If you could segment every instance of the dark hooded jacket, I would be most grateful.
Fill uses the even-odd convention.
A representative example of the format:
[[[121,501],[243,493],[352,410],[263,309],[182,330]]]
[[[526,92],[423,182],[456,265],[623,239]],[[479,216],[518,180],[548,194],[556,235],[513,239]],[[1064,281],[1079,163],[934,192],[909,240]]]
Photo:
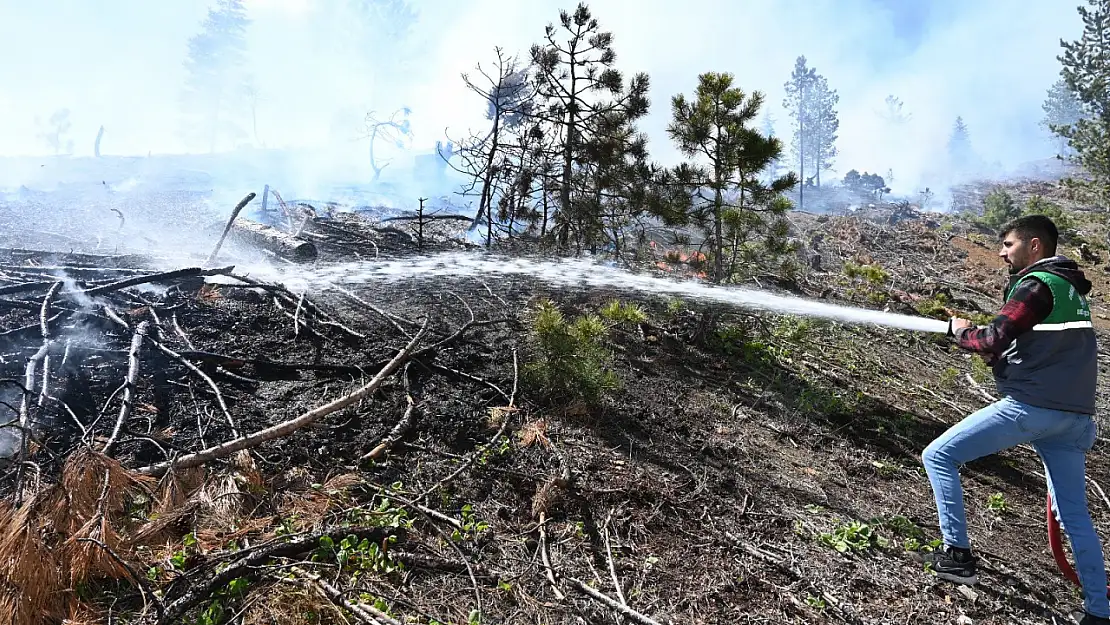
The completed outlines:
[[[1060,255],[1036,262],[1012,277],[1003,295],[1007,301],[1015,287],[1024,280],[1037,280],[1049,286],[1053,295],[1053,308],[1049,316],[1031,330],[1020,335],[1003,351],[994,365],[994,373],[999,392],[1031,405],[1052,409],[1091,414],[1096,412],[1097,344],[1086,296],[1093,286],[1075,262]]]

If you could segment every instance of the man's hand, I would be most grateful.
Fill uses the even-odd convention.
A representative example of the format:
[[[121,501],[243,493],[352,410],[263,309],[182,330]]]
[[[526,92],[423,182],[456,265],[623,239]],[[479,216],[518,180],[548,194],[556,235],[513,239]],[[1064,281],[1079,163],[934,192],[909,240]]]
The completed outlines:
[[[949,321],[948,336],[956,337],[959,331],[965,329],[974,327],[974,325],[971,321],[953,316]]]
[[[957,317],[951,317],[950,323],[953,334],[960,330],[967,328],[971,328],[975,325],[970,320],[964,319]]]

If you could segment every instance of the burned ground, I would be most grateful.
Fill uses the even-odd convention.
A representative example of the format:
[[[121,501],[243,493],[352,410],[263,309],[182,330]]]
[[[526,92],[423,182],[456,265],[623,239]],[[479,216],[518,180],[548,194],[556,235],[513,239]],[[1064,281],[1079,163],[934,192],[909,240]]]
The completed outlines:
[[[964,471],[971,534],[985,560],[981,584],[968,593],[932,579],[910,556],[938,539],[932,496],[920,462],[921,450],[949,425],[990,401],[993,385],[983,364],[939,336],[748,313],[628,292],[559,290],[528,279],[415,279],[302,293],[250,280],[242,267],[218,276],[160,275],[138,257],[9,251],[0,275],[0,377],[6,379],[4,414],[40,423],[22,458],[4,468],[0,607],[18,622],[170,622],[571,623],[575,622],[802,623],[1062,622],[1078,602],[1076,591],[1058,572],[1046,547],[1043,468],[1031,449],[1020,448],[972,463]],[[791,215],[807,269],[794,276],[756,276],[759,285],[832,301],[920,315],[986,315],[996,308],[1003,275],[991,261],[993,242],[976,228],[919,217],[797,215]],[[537,309],[548,298],[568,320],[594,313],[620,385],[593,405],[546,393],[535,377]],[[410,236],[347,218],[311,222],[323,265],[356,251],[366,258],[416,253]],[[1110,482],[1101,442],[1091,458],[1091,510],[1100,531],[1110,531],[1110,504],[1098,485]],[[302,427],[236,450],[220,445],[293,421]],[[1106,315],[1106,270],[1088,263],[1096,315]],[[644,316],[603,312],[613,299],[638,306]],[[368,392],[339,410],[319,409],[361,388]],[[429,250],[459,247],[430,235]],[[123,288],[119,281],[139,276],[152,282]],[[234,249],[214,267],[236,264]],[[54,288],[63,264],[70,280]],[[136,329],[146,330],[132,359]]]

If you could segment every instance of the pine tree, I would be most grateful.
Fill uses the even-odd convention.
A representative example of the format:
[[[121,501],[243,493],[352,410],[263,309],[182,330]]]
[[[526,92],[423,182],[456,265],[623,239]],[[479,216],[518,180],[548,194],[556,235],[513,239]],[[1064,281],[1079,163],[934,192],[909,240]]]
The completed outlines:
[[[347,0],[348,5],[353,14],[359,18],[355,26],[362,36],[364,44],[368,46],[378,45],[378,41],[388,44],[395,44],[408,37],[419,16],[417,12],[408,0]]]
[[[765,184],[758,177],[783,152],[780,140],[760,133],[752,128],[764,100],[764,95],[758,91],[748,95],[734,85],[732,74],[711,72],[699,75],[699,84],[692,99],[680,94],[672,97],[672,120],[666,131],[682,153],[693,160],[680,165],[662,176],[660,187],[668,191],[656,209],[667,222],[674,224],[695,224],[704,230],[711,244],[714,281],[723,281],[734,272],[736,259],[752,260],[752,237],[763,233],[763,249],[777,252],[783,250],[785,227],[781,220],[790,205],[781,194],[798,183],[792,171]],[[726,267],[726,255],[731,259]]]
[[[771,137],[775,137],[775,118],[769,110],[764,113],[762,120],[761,131],[764,136]]]
[[[1045,116],[1040,124],[1058,138],[1058,148],[1062,155],[1072,156],[1072,151],[1068,144],[1068,139],[1052,128],[1057,128],[1062,132],[1066,129],[1072,127],[1081,119],[1085,118],[1082,104],[1069,88],[1064,80],[1060,79],[1054,83],[1047,92],[1046,99],[1042,106]]]
[[[501,176],[503,184],[498,203],[498,221],[506,226],[507,236],[512,237],[518,226],[526,225],[529,230],[534,230],[541,215],[536,203],[536,194],[543,192],[543,169],[549,154],[547,139],[539,122],[529,119],[518,125],[509,125],[507,128],[511,141],[504,149],[505,156],[502,161]],[[542,226],[539,235],[543,235]]]
[[[38,137],[51,147],[55,156],[64,152],[72,155],[74,140],[65,138],[71,132],[72,124],[70,117],[70,111],[67,107],[55,111],[46,122],[36,117],[36,122],[42,130],[38,133]]]
[[[599,233],[620,257],[625,247],[624,241],[626,229],[644,213],[648,184],[652,174],[648,161],[647,138],[636,126],[640,111],[611,110],[595,118],[590,138],[585,147],[586,163],[583,169],[586,192],[582,199],[585,214],[591,217],[590,231]]]
[[[409,107],[403,107],[395,112],[387,119],[379,119],[375,112],[371,111],[366,114],[365,121],[369,143],[369,160],[373,173],[373,181],[378,181],[384,168],[390,165],[389,161],[380,161],[380,154],[376,156],[375,147],[379,139],[398,148],[402,148],[412,140],[413,134],[409,117],[412,111]]]
[[[835,107],[839,100],[838,92],[829,89],[826,79],[813,68],[808,68],[805,56],[799,56],[790,80],[784,85],[786,96],[783,105],[791,114],[794,121],[794,139],[792,145],[792,152],[799,167],[799,173],[804,186],[812,178],[819,188],[821,171],[830,169],[837,152],[835,145],[839,124]],[[810,178],[806,178],[806,170],[812,172]]]
[[[766,137],[773,138],[777,137],[775,129],[775,118],[768,109],[763,115],[763,121],[761,127],[761,133]],[[767,180],[773,179],[778,177],[779,173],[783,168],[781,157],[776,157],[769,163],[764,173]]]
[[[595,245],[602,234],[598,229],[597,215],[589,212],[597,205],[590,198],[589,182],[581,176],[583,165],[588,162],[586,150],[598,129],[604,127],[603,118],[616,114],[635,120],[645,115],[648,109],[649,78],[645,73],[636,74],[626,85],[622,73],[614,67],[616,55],[612,47],[612,34],[601,30],[585,3],[579,3],[573,14],[560,10],[560,29],[550,24],[546,27],[544,43],[532,45],[530,50],[537,92],[544,105],[536,114],[544,119],[553,138],[560,168],[553,181],[558,190],[558,210],[556,219],[561,241],[565,243],[572,234],[579,251],[585,245]]]
[[[407,0],[347,0],[349,19],[346,24],[346,49],[356,53],[364,65],[377,80],[375,85],[380,87],[388,84],[390,78],[403,77],[411,69],[411,62],[416,57],[415,40],[411,37],[413,27],[417,24],[419,16],[412,3]],[[331,0],[326,6],[336,1]]]
[[[1065,53],[1057,59],[1063,64],[1061,76],[1067,88],[1079,101],[1086,116],[1069,125],[1050,125],[1050,129],[1068,140],[1068,144],[1075,152],[1072,160],[1083,167],[1092,180],[1087,181],[1070,181],[1077,187],[1093,192],[1102,205],[1110,204],[1110,0],[1086,0],[1093,10],[1083,6],[1077,8],[1084,24],[1084,32],[1079,40],[1070,42],[1060,41]]]
[[[889,95],[884,99],[885,108],[881,114],[884,120],[893,125],[900,126],[908,122],[912,117],[912,113],[908,113],[904,112],[904,104],[901,99],[893,95]]]
[[[792,151],[798,165],[801,184],[799,188],[799,208],[804,210],[804,190],[807,181],[806,174],[807,168],[814,160],[808,129],[816,123],[810,103],[812,99],[816,81],[816,70],[806,67],[805,57],[798,57],[790,80],[785,85],[786,97],[782,105],[792,114],[795,130]]]
[[[961,116],[957,116],[947,145],[950,162],[952,166],[958,169],[963,169],[971,166],[973,161],[973,152],[971,146],[969,131]]]
[[[815,125],[810,127],[814,134],[814,143],[816,151],[816,186],[821,187],[821,172],[832,168],[833,161],[838,153],[835,143],[838,137],[839,123],[837,112],[835,108],[839,101],[839,96],[836,91],[829,89],[825,77],[818,75],[815,104],[816,110],[814,117]]]
[[[247,50],[246,32],[249,22],[242,0],[215,0],[214,6],[209,9],[200,32],[189,39],[186,66],[187,74],[183,105],[186,121],[185,134],[190,141],[203,141],[212,153],[222,139],[237,141],[248,135],[241,125],[250,114],[250,96],[253,81],[245,67]]]
[[[338,89],[344,89],[346,103],[336,114],[333,131],[341,141],[351,140],[358,127],[357,117],[369,109],[392,110],[405,107],[408,103],[396,99],[397,85],[411,82],[413,73],[421,68],[415,63],[429,43],[416,36],[414,30],[420,19],[416,0],[326,0],[310,2],[312,9],[300,18],[304,20],[303,31],[312,35],[312,50],[322,58],[335,59],[341,66],[329,67],[323,76]]]

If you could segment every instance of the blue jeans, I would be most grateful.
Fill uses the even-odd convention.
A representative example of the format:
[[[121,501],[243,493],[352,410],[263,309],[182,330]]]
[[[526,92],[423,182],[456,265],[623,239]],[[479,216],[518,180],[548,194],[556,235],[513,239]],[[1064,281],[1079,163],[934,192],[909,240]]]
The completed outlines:
[[[1092,416],[1031,406],[1007,397],[972,414],[946,431],[924,450],[923,461],[934,492],[941,530],[945,544],[955,547],[970,548],[958,465],[1025,443],[1031,444],[1043,461],[1056,516],[1067,535],[1076,561],[1076,571],[1083,589],[1085,610],[1095,616],[1110,617],[1110,603],[1107,598],[1107,580],[1101,544],[1090,517],[1086,495],[1085,456],[1096,440],[1096,425]]]

